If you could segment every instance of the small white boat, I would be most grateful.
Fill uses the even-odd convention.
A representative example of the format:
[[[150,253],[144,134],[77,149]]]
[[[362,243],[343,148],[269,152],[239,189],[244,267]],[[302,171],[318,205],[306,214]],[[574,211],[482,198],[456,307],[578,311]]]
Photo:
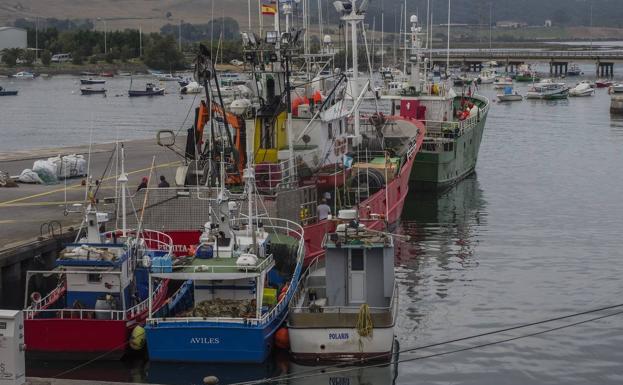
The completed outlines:
[[[523,96],[516,91],[514,91],[512,87],[509,86],[504,89],[504,91],[502,94],[498,94],[497,97],[499,102],[506,102],[519,101],[523,100]]]
[[[559,83],[555,82],[551,79],[544,79],[543,81],[534,84],[529,90],[526,94],[526,99],[542,99],[547,100],[562,99],[566,99],[569,94],[569,87],[564,83]]]
[[[18,79],[34,79],[37,75],[33,73],[25,71],[21,71],[13,75],[10,75],[10,77]]]
[[[595,91],[590,85],[589,83],[581,82],[576,87],[572,88],[569,92],[569,96],[577,97],[581,97],[590,96],[594,95]]]
[[[513,79],[510,77],[497,77],[494,81],[494,88],[497,89],[503,89],[510,86],[512,87],[513,85]]]
[[[202,92],[203,88],[199,83],[193,81],[180,88],[180,93],[183,94],[198,94]]]
[[[623,93],[623,83],[614,83],[610,88],[610,93]]]
[[[183,78],[178,76],[172,75],[174,74],[168,73],[170,74],[155,74],[154,76],[160,81],[178,81],[183,80]]]
[[[492,84],[495,82],[497,75],[495,71],[490,69],[486,69],[482,70],[478,78],[478,82],[482,84]]]

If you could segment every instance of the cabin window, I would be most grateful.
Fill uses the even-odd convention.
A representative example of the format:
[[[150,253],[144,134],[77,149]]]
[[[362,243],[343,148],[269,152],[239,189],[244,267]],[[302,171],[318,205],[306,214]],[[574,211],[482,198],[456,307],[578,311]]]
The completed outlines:
[[[328,123],[328,139],[332,139],[333,137],[332,123]]]
[[[92,273],[87,275],[87,282],[90,283],[101,283],[102,281],[102,274]]]
[[[363,250],[359,249],[354,249],[352,250],[351,251],[351,271],[364,271],[364,255]]]
[[[341,135],[343,133],[343,129],[342,120],[340,120],[339,123],[339,134]]]
[[[453,151],[453,147],[454,143],[452,142],[448,142],[450,143],[444,143],[443,148],[444,146],[444,151],[450,152]]]

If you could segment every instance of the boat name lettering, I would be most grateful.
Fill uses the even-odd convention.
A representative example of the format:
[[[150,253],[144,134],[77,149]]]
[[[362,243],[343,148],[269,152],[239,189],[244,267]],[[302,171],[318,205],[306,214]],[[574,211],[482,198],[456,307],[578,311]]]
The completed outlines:
[[[186,252],[189,250],[188,249],[187,245],[184,245],[177,244],[173,245],[173,252]],[[159,250],[166,250],[168,249],[168,245],[163,244],[159,244],[158,247]]]
[[[344,332],[340,333],[329,333],[329,340],[345,340],[349,339],[349,334]]]
[[[192,337],[190,341],[191,344],[220,344],[220,338],[204,337]]]
[[[329,380],[329,384],[332,385],[349,385],[350,383],[350,378],[346,377],[330,377]]]

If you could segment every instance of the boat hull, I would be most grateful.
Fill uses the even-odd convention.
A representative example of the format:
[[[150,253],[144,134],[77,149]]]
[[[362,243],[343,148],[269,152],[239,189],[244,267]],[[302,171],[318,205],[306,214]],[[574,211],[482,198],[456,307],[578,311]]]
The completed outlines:
[[[483,114],[472,130],[467,131],[453,142],[452,149],[445,147],[443,152],[426,151],[426,143],[417,155],[410,180],[410,187],[417,191],[442,191],[452,186],[473,173],[477,162],[479,150],[486,122],[487,114]]]
[[[18,93],[18,91],[0,91],[0,96],[16,96]]]
[[[394,339],[394,327],[380,328],[375,327],[371,337],[360,337],[355,328],[299,328],[290,326],[288,330],[292,357],[297,361],[349,361],[363,358],[368,359],[373,358],[379,361],[388,361],[391,357]]]
[[[129,97],[133,97],[152,96],[159,96],[164,95],[164,89],[160,90],[154,91],[128,91]]]
[[[105,94],[107,90],[103,89],[81,89],[81,94],[84,95]]]
[[[146,327],[147,346],[150,360],[156,361],[179,362],[250,363],[263,363],[272,351],[274,333],[280,327],[287,313],[287,307],[284,307],[284,311],[271,322],[263,326],[255,326],[224,322],[219,323],[202,321],[149,323]]]
[[[401,216],[405,200],[409,190],[409,182],[417,155],[408,157],[401,169],[400,174],[387,185],[359,204],[359,218],[366,219],[366,227],[376,230],[384,230],[387,225],[393,226],[398,222]],[[305,253],[304,266],[311,264],[315,259],[323,257],[325,253],[322,244],[325,234],[335,231],[336,221],[320,221],[320,222],[304,226]],[[425,129],[421,125],[417,139],[416,154],[421,148],[424,136]],[[387,218],[382,218],[378,220],[368,220],[371,213],[383,214]]]
[[[500,103],[501,102],[521,101],[523,100],[523,97],[520,95],[498,95],[497,97]]]
[[[112,360],[120,359],[124,355],[130,332],[126,325],[126,321],[120,320],[50,319],[26,319],[25,323],[25,341],[27,348],[27,354],[30,359],[38,357],[60,359],[69,359],[102,356],[101,359]]]
[[[81,79],[80,81],[82,85],[88,85],[101,84],[105,84],[106,81],[104,80],[91,80]]]

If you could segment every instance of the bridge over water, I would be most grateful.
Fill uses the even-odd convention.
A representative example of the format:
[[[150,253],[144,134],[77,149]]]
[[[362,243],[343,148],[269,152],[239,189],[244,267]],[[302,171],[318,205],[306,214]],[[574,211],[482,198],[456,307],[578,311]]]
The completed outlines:
[[[596,76],[612,76],[614,72],[614,63],[623,63],[623,49],[613,50],[556,50],[532,49],[450,49],[449,58],[451,64],[461,64],[469,66],[475,70],[482,69],[482,63],[489,61],[496,61],[505,65],[507,70],[513,71],[517,66],[529,62],[546,62],[550,64],[550,74],[555,75],[567,73],[569,62],[595,62]],[[448,52],[442,49],[431,51],[433,63],[444,67],[448,58]]]

